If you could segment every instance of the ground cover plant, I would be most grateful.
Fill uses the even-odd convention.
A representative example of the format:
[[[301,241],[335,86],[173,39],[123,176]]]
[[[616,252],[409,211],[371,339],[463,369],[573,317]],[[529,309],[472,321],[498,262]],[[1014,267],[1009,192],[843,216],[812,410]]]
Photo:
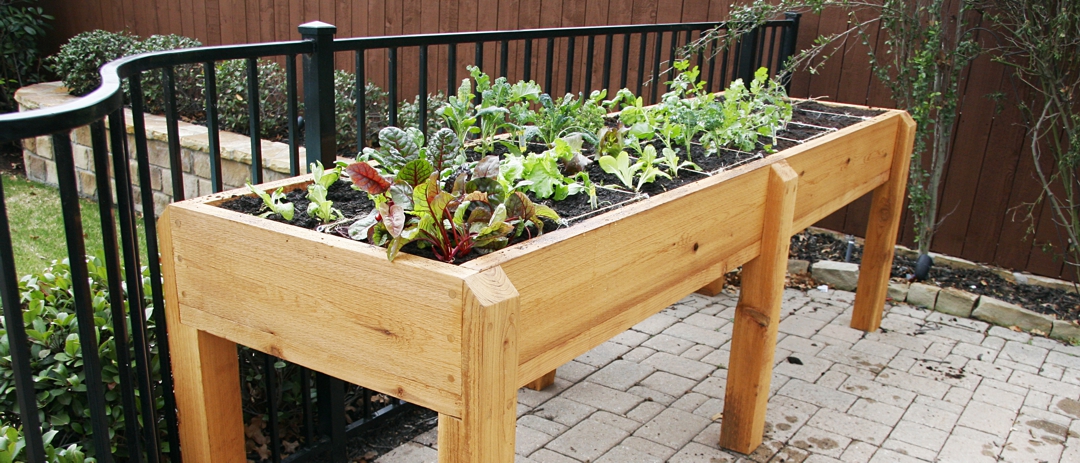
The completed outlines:
[[[647,197],[713,174],[864,119],[874,113],[829,115],[838,110],[808,101],[797,111],[786,97],[782,86],[768,77],[767,69],[758,70],[752,82],[733,81],[724,94],[708,94],[698,79],[698,70],[681,61],[676,66],[679,71],[659,104],[645,107],[642,99],[624,88],[608,100],[604,91],[555,98],[540,92],[536,83],[493,79],[475,68],[438,112],[448,126],[426,137],[419,130],[385,127],[378,133],[378,146],[362,149],[354,162],[337,165],[342,181],[325,184],[352,185],[350,195],[360,194],[361,214],[326,215],[349,195],[337,185],[338,197],[326,200],[318,181],[313,187],[318,193],[257,191],[263,202],[247,196],[227,201],[222,206],[383,246],[390,261],[403,251],[454,263],[489,253],[600,211]],[[314,165],[321,178],[336,175]],[[790,122],[797,112],[801,122]]]

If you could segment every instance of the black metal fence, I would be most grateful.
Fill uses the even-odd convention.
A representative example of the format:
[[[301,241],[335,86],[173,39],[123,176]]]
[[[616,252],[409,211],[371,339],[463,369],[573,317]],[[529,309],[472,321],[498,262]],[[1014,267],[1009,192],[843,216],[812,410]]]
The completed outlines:
[[[132,175],[143,185],[150,185],[150,166],[143,111],[143,74],[160,73],[165,84],[165,104],[174,201],[185,198],[175,87],[175,66],[202,65],[212,189],[222,190],[221,151],[216,97],[215,63],[225,60],[247,60],[247,95],[258,95],[257,59],[270,57],[284,60],[287,77],[290,170],[293,175],[300,173],[299,80],[303,80],[306,162],[334,163],[336,153],[333,78],[336,52],[354,53],[356,89],[364,89],[372,56],[381,64],[391,103],[398,100],[405,82],[415,82],[421,128],[427,126],[427,94],[439,90],[452,93],[464,62],[485,68],[485,55],[495,49],[499,57],[486,70],[497,69],[497,75],[525,79],[537,79],[546,92],[588,92],[594,89],[636,87],[638,95],[649,84],[647,99],[656,100],[659,85],[681,46],[701,38],[704,31],[725,26],[721,23],[701,23],[597,27],[334,39],[335,27],[319,22],[299,26],[303,39],[297,41],[177,50],[128,57],[103,66],[101,88],[75,102],[42,110],[0,115],[0,142],[48,135],[52,137],[71,272],[71,288],[81,344],[91,440],[81,443],[91,449],[99,462],[124,461],[140,462],[181,461],[164,313],[161,275],[154,216],[144,215],[145,239],[141,243],[136,230],[136,202],[147,212],[155,209],[151,188],[141,188],[139,198],[132,193]],[[121,401],[125,426],[122,452],[112,452],[102,370],[87,269],[70,131],[89,124],[102,230],[102,241],[107,272]],[[301,448],[283,461],[349,460],[347,438],[403,403],[394,399],[387,406],[375,405],[372,391],[349,389],[362,397],[362,418],[346,425],[345,410],[346,387],[341,380],[300,368]],[[30,367],[30,344],[25,330],[6,204],[0,184],[0,288],[17,404],[0,404],[3,408],[18,405],[27,461],[46,461],[36,398],[35,374]],[[748,80],[759,65],[777,69],[794,51],[799,15],[788,14],[786,19],[767,23],[727,50],[714,41],[694,58],[712,92],[737,77]],[[266,406],[270,461],[283,460],[277,402],[271,399]],[[263,374],[265,397],[275,398],[273,375],[278,358],[249,352]],[[251,137],[251,182],[262,182],[261,142]],[[429,57],[437,51],[445,76],[445,87],[429,82]],[[124,87],[129,89],[134,131],[132,144],[125,130]],[[251,133],[259,133],[259,98],[247,99]],[[356,121],[367,121],[363,90],[357,91]],[[149,268],[150,294],[142,294],[142,266]],[[364,123],[358,123],[356,136],[359,146],[366,146]],[[389,124],[397,123],[397,104],[389,104]],[[155,328],[151,331],[143,314],[151,307]],[[140,263],[139,246],[147,249],[148,261]],[[403,53],[417,58],[415,63],[402,62]],[[297,72],[297,56],[302,58],[301,74]],[[164,404],[158,413],[155,404],[160,399]],[[129,169],[131,155],[137,168]],[[411,72],[404,79],[403,66]]]

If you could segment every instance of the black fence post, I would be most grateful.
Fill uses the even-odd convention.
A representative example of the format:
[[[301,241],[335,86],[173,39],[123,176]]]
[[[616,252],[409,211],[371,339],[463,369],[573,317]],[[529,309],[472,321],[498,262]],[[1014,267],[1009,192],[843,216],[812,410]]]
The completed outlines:
[[[754,66],[757,61],[757,45],[760,27],[755,27],[740,38],[739,39],[736,51],[736,70],[734,76],[743,80],[744,84],[748,86],[753,79],[756,70]]]
[[[791,87],[791,75],[786,68],[786,61],[795,55],[801,13],[793,12],[785,12],[785,19],[790,22],[785,26],[784,40],[781,46],[781,53],[779,63],[782,68],[777,73],[782,72],[785,87],[786,91],[790,93]]]
[[[305,141],[307,164],[319,161],[325,166],[331,166],[336,160],[334,89],[333,75],[334,69],[334,57],[333,42],[336,26],[319,21],[314,21],[300,25],[298,29],[304,40],[315,42],[313,54],[303,54],[303,84],[305,111]]]

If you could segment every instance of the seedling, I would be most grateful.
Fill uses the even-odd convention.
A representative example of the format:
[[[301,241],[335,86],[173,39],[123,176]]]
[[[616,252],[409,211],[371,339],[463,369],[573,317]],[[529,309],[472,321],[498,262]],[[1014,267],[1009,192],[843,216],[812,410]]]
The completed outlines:
[[[294,205],[291,203],[284,202],[285,195],[280,187],[271,194],[256,188],[250,183],[245,183],[248,188],[262,199],[265,205],[269,210],[259,215],[261,217],[266,217],[272,214],[278,214],[287,221],[292,221],[294,217]]]

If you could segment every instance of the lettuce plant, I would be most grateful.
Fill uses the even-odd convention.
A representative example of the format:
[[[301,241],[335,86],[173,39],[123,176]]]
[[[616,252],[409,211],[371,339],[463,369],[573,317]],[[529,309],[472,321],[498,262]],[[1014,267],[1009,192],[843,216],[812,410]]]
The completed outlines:
[[[641,157],[633,164],[629,155],[626,151],[619,152],[618,156],[603,155],[598,161],[601,168],[606,172],[616,176],[626,186],[638,192],[645,184],[654,182],[659,177],[672,178],[655,165],[657,154],[654,146],[646,144]]]
[[[257,188],[250,183],[245,184],[250,190],[261,198],[268,210],[259,215],[261,217],[266,217],[272,214],[278,214],[287,221],[292,221],[294,216],[294,205],[291,203],[284,202],[285,195],[282,187],[270,194]]]

